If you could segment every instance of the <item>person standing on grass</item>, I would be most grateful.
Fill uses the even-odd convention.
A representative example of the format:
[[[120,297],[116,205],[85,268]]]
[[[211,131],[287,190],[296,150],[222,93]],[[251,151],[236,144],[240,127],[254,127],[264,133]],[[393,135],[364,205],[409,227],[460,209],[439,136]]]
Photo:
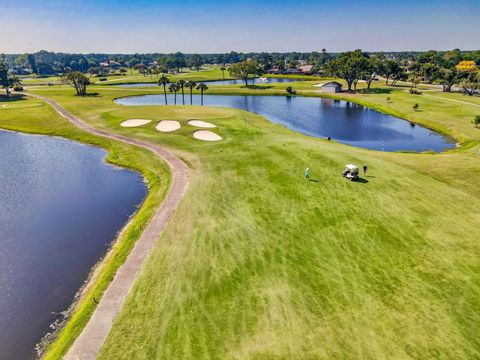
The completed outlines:
[[[366,176],[368,169],[367,164],[364,164],[363,167],[363,175]]]
[[[309,176],[310,171],[308,167],[305,169],[305,179],[308,180],[309,180],[310,177]]]

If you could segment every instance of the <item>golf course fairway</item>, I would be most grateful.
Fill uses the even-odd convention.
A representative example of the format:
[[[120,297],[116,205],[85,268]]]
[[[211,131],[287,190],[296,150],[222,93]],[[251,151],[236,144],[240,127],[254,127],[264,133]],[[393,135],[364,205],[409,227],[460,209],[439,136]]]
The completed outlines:
[[[102,359],[354,359],[404,358],[467,359],[480,357],[480,245],[478,233],[480,218],[480,158],[477,153],[480,131],[470,123],[479,108],[437,97],[414,97],[401,88],[387,87],[388,93],[339,96],[419,123],[458,139],[464,146],[440,154],[392,153],[362,149],[302,135],[270,122],[258,115],[235,109],[197,106],[119,106],[112,101],[123,96],[160,93],[160,88],[151,90],[100,86],[88,88],[95,96],[77,97],[69,87],[53,86],[47,89],[33,88],[27,91],[50,98],[92,127],[166,147],[188,165],[191,177],[185,196],[152,249],[97,358]],[[167,166],[145,150],[84,134],[62,119],[38,99],[20,100],[37,108],[2,110],[0,127],[62,136],[109,148],[111,161],[141,171],[149,182],[149,197],[123,237],[131,244],[122,251],[123,260],[142,229],[165,195],[169,184]],[[95,305],[90,294],[81,299],[73,317],[44,355],[46,359],[60,359],[84,327]],[[191,134],[200,129],[187,123],[191,118],[213,124],[222,142],[197,141]],[[368,164],[368,175],[353,183],[340,176],[346,163]],[[267,89],[215,88],[212,93],[246,93],[279,95],[282,86]],[[178,121],[181,126],[173,132],[161,133],[154,128],[163,119]],[[91,292],[99,285],[102,293],[118,267],[103,264],[109,275],[94,282]],[[120,125],[128,119],[152,119],[149,123],[129,129]],[[313,85],[301,82],[297,87],[301,95],[315,96]],[[411,102],[419,102],[421,111],[412,112]],[[304,168],[310,167],[310,181],[304,180]]]

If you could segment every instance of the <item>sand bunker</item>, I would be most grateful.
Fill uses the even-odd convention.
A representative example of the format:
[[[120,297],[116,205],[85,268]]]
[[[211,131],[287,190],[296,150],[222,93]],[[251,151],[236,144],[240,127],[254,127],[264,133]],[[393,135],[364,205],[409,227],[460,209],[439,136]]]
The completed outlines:
[[[179,122],[178,121],[168,120],[162,120],[156,127],[157,130],[163,132],[171,132],[176,130],[180,128],[181,126]]]
[[[120,126],[125,127],[135,127],[144,125],[151,122],[151,120],[145,119],[128,119],[130,120],[123,121],[120,125]]]
[[[222,140],[222,137],[218,135],[213,132],[206,130],[198,130],[193,133],[193,137],[200,140],[209,141],[217,141]]]
[[[198,127],[209,128],[213,128],[217,127],[215,125],[204,121],[198,120],[189,120],[188,123],[190,125]]]

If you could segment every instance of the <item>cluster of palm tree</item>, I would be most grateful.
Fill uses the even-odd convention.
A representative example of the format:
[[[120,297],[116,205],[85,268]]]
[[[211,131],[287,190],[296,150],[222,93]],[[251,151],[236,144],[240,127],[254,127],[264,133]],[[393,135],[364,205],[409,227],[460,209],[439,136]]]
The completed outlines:
[[[168,86],[168,90],[172,93],[174,93],[174,104],[177,105],[177,92],[181,91],[182,97],[182,104],[185,105],[185,88],[188,88],[190,91],[190,102],[193,106],[193,89],[200,90],[201,94],[201,104],[203,107],[203,96],[205,91],[208,90],[208,86],[205,83],[201,82],[197,84],[196,82],[192,80],[186,81],[182,79],[176,82],[170,82],[169,78],[164,74],[159,78],[158,85],[163,86],[165,101],[165,105],[168,105],[167,96],[167,84]]]

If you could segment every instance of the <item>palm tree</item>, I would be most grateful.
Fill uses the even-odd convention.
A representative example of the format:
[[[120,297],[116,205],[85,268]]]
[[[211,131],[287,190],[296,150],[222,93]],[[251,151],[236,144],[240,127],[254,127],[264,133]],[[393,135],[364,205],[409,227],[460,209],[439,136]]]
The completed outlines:
[[[176,99],[177,92],[179,91],[180,87],[178,84],[174,83],[173,83],[169,85],[169,90],[170,92],[174,92],[174,102],[175,106],[177,104]]]
[[[201,91],[201,104],[203,107],[203,97],[204,91],[208,90],[208,86],[204,83],[202,82],[197,85],[197,89]]]
[[[177,82],[177,84],[180,91],[181,89],[182,95],[182,101],[183,105],[185,105],[184,94],[184,87],[186,83],[186,81],[182,79]]]
[[[225,80],[225,72],[226,68],[225,65],[222,65],[220,68],[220,69],[222,72],[223,80]]]
[[[191,80],[184,83],[186,84],[184,85],[190,89],[190,95],[191,105],[193,105],[192,96],[193,89],[194,89],[196,85],[197,85],[195,81]]]
[[[169,82],[169,78],[164,74],[159,78],[158,82],[160,86],[161,85],[163,86],[165,101],[165,105],[168,105],[167,100],[166,86]]]

